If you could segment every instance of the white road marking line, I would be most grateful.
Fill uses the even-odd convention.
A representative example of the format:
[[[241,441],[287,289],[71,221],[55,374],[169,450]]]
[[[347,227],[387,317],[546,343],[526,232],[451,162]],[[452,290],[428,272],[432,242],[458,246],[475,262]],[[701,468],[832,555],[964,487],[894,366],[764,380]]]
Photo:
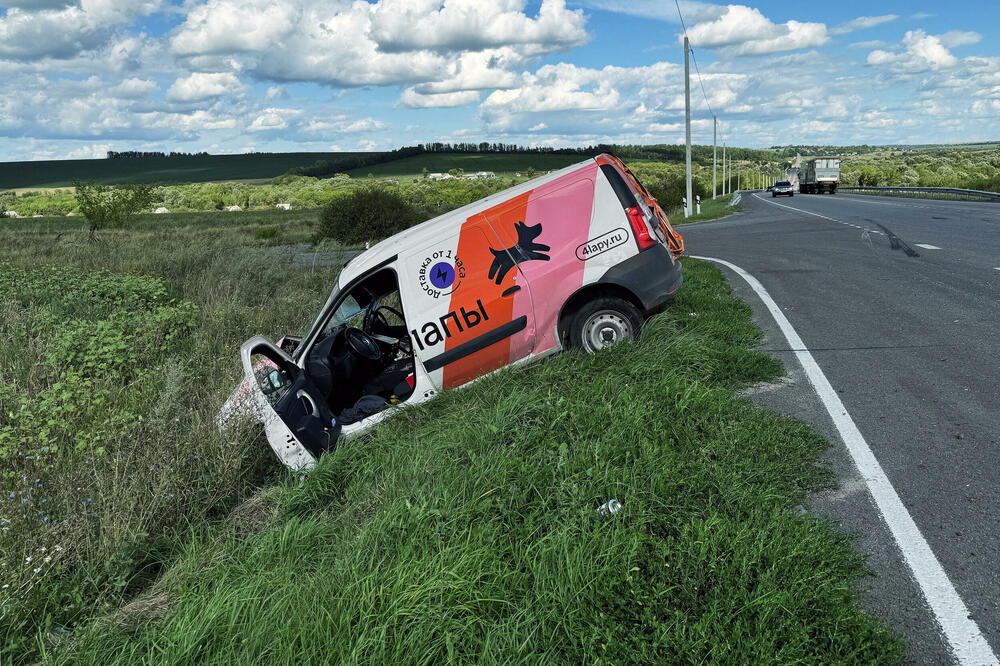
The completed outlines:
[[[758,199],[767,203],[801,213],[818,217],[841,224],[849,226],[857,226],[852,224],[827,216],[782,204],[768,201],[755,194],[753,196]],[[867,230],[876,234],[883,235],[882,231],[871,229]],[[864,227],[856,227],[860,229]]]
[[[742,277],[757,294],[771,313],[824,405],[864,480],[904,559],[919,586],[959,664],[973,666],[1000,663],[961,598],[889,480],[868,444],[820,367],[784,314],[760,282],[745,270],[727,261],[709,257],[691,256],[726,266]]]
[[[942,249],[940,247],[928,244],[915,243],[915,246],[918,247],[930,250],[938,250]]]

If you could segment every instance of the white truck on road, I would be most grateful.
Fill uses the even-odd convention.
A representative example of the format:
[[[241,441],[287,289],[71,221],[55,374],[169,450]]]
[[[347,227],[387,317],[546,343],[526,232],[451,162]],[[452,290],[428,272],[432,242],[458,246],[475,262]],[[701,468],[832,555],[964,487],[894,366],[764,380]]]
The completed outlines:
[[[812,159],[805,162],[799,172],[799,191],[803,193],[818,194],[826,193],[835,194],[839,185],[840,175],[840,158],[825,157]]]

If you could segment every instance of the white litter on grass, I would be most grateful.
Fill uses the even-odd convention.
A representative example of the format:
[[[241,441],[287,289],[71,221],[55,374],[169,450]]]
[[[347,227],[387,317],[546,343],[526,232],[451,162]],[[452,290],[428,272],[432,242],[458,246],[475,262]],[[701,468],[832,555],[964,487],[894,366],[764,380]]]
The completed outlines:
[[[622,504],[616,499],[612,499],[607,502],[596,509],[595,512],[601,515],[615,514],[622,509]]]

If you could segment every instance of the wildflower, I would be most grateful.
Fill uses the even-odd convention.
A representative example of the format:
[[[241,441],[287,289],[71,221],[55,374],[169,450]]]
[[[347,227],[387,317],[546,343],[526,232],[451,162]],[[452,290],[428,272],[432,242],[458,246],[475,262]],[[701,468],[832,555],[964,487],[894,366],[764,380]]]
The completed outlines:
[[[45,552],[47,550],[46,547],[43,546],[38,549],[42,552]]]
[[[45,563],[49,563],[52,559],[52,557],[51,556],[47,556],[43,559]]]
[[[37,574],[40,572],[41,568],[40,567],[38,568],[33,569],[34,573]]]
[[[4,584],[1,589],[5,589],[9,588],[9,584]]]
[[[8,499],[13,499],[15,497],[14,493],[10,493],[8,497],[10,498]]]
[[[25,561],[26,563],[30,563],[32,561],[32,557],[31,556],[27,556]]]
[[[47,451],[47,449],[48,447],[43,446],[42,448],[41,446],[41,451],[43,452]]]
[[[62,545],[57,545],[54,547],[56,551],[60,552],[64,549],[60,546]]]

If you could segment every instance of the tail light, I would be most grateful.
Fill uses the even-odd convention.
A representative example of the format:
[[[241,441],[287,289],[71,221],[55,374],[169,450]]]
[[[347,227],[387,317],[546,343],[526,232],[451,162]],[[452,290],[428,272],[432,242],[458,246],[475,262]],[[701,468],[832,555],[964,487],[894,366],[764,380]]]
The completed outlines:
[[[651,236],[645,220],[639,207],[633,206],[627,210],[629,220],[633,230],[639,250],[642,251],[658,244],[657,240]]]

